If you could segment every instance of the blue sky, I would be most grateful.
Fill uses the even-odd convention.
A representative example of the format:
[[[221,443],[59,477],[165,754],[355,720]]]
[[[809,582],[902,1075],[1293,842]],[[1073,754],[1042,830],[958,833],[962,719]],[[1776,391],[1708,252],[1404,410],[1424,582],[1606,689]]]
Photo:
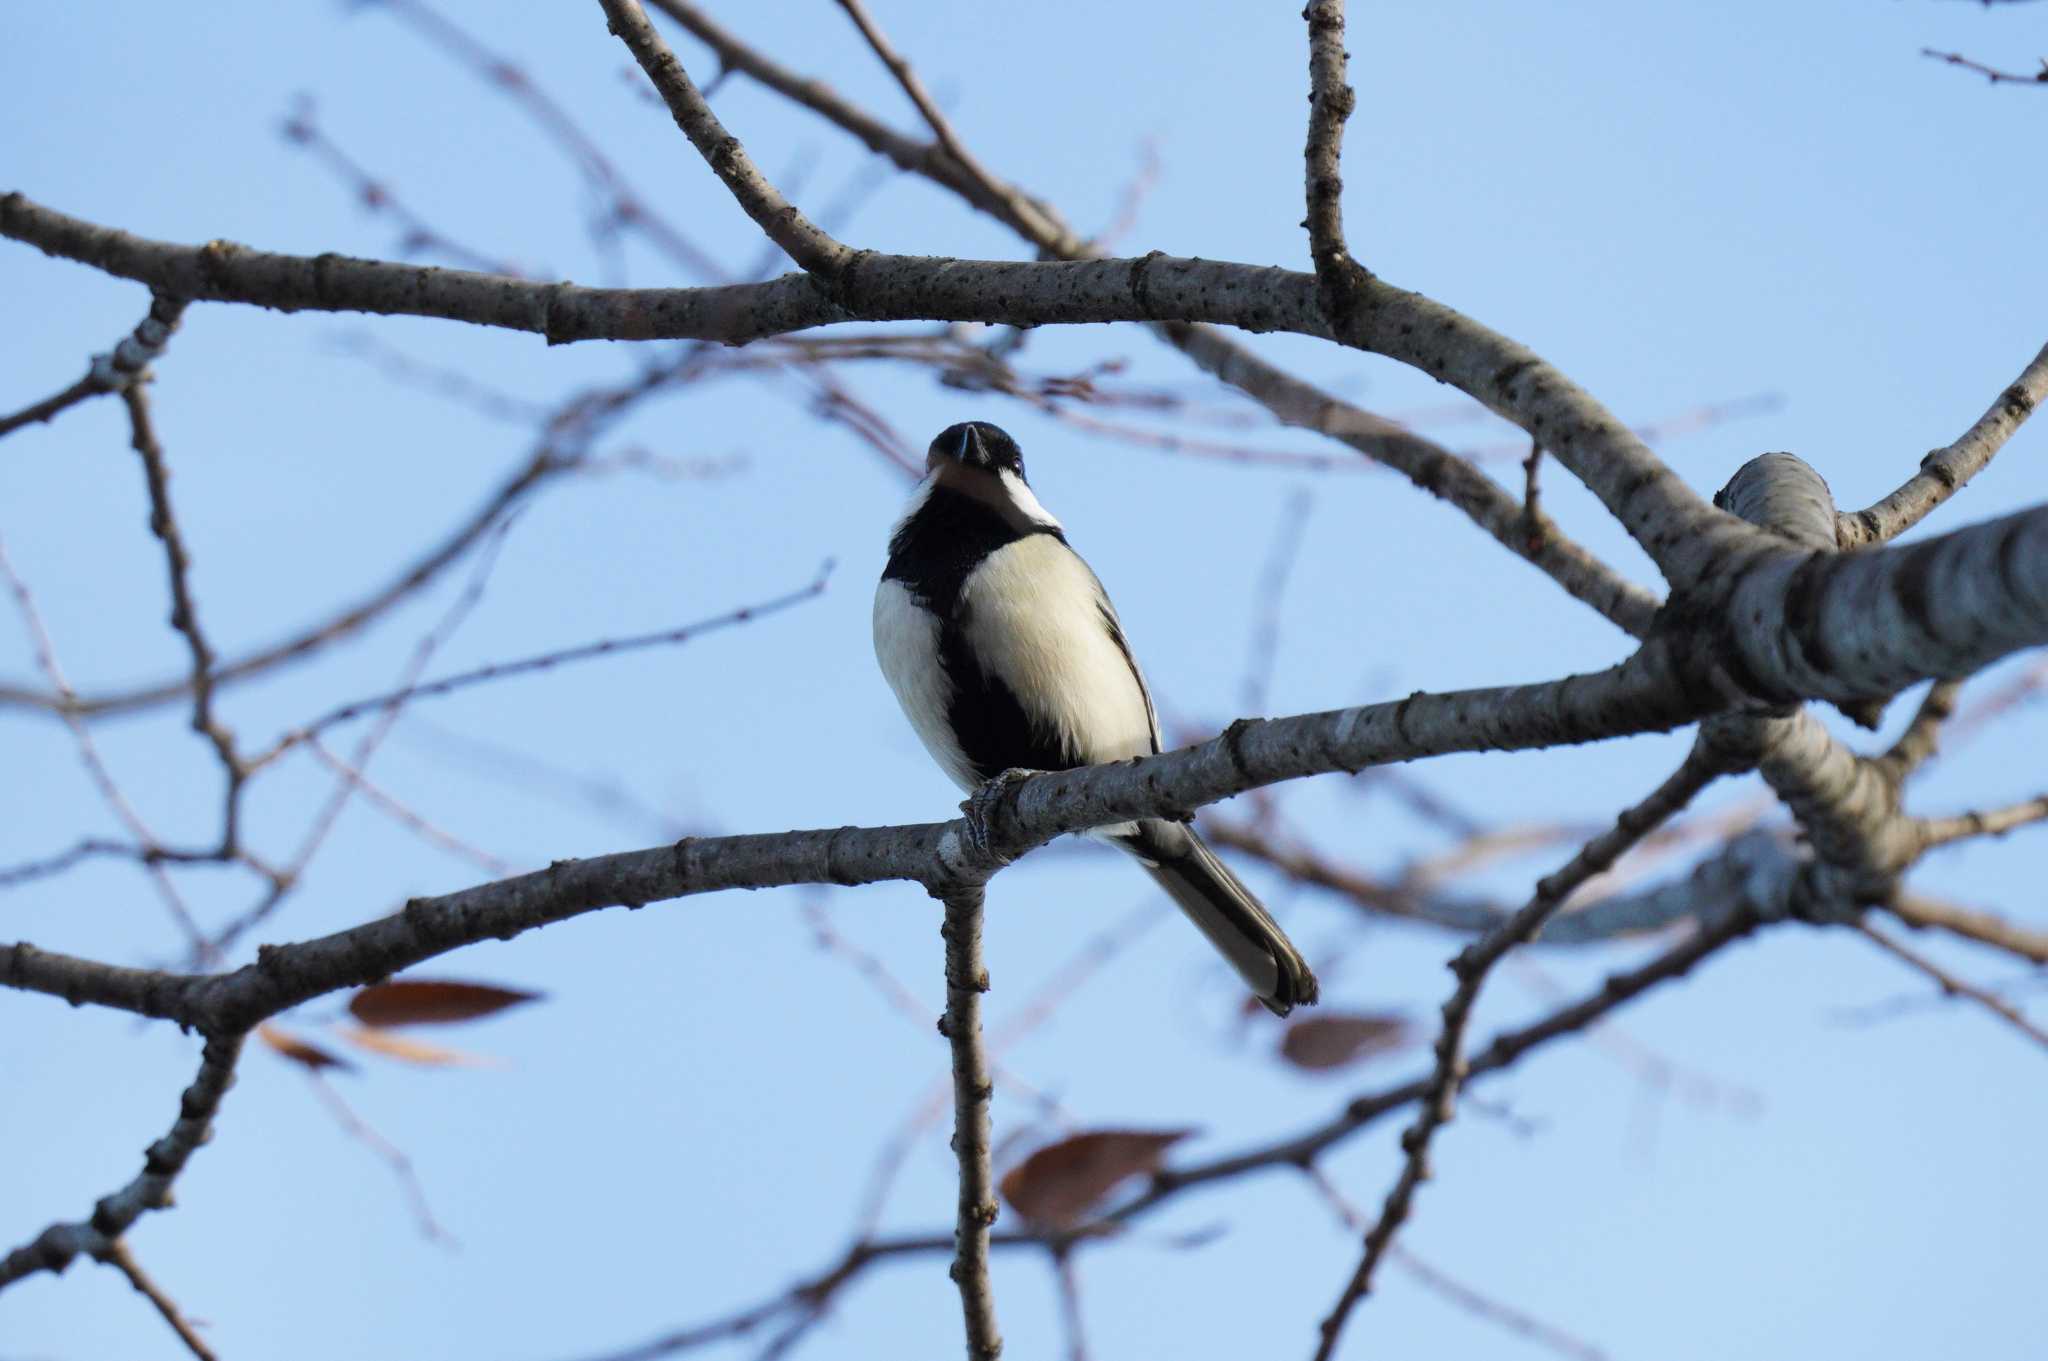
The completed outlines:
[[[1804,454],[1850,507],[1871,502],[1969,424],[2043,342],[2039,91],[1991,87],[1917,56],[1928,45],[2023,69],[2048,42],[2034,8],[1899,3],[1358,7],[1345,221],[1365,262],[1536,347],[1631,421],[1768,395],[1769,411],[1665,443],[1660,452],[1702,491],[1766,448]],[[938,1011],[937,911],[914,886],[733,895],[596,915],[439,962],[430,972],[545,990],[547,1001],[440,1038],[505,1059],[501,1067],[430,1071],[367,1058],[333,1085],[410,1159],[455,1248],[426,1239],[387,1165],[338,1125],[294,1067],[253,1050],[210,1146],[132,1244],[228,1356],[594,1356],[779,1291],[843,1251],[875,1156],[945,1066],[944,1044],[813,939],[809,902]],[[1760,936],[1624,1015],[1615,1037],[1544,1052],[1483,1091],[1520,1119],[1465,1116],[1446,1132],[1404,1245],[1442,1271],[1623,1358],[2036,1356],[2042,1327],[2039,1051],[1977,1011],[1937,1005],[1855,1024],[1843,1012],[1925,987],[1857,940],[1793,927]],[[953,806],[871,664],[867,606],[905,480],[780,378],[736,374],[647,405],[602,444],[706,464],[715,476],[564,479],[529,505],[433,673],[703,618],[795,588],[838,560],[823,598],[735,632],[416,705],[376,756],[371,775],[455,835],[519,866],[653,843],[663,831],[475,753],[478,741],[626,791],[664,817],[723,832],[934,819]],[[0,54],[13,117],[0,146],[0,188],[153,237],[390,257],[403,235],[278,130],[303,97],[323,131],[447,235],[548,276],[607,283],[619,265],[590,244],[591,191],[502,96],[380,5],[23,7]],[[1427,689],[1548,677],[1618,656],[1615,631],[1395,477],[1207,462],[1123,446],[905,370],[869,364],[842,376],[916,443],[955,419],[996,419],[1021,439],[1038,492],[1111,588],[1168,713],[1199,726],[1235,717],[1271,539],[1299,492],[1311,496],[1264,707],[1285,714]],[[191,311],[153,390],[208,631],[230,656],[321,616],[399,568],[529,455],[530,433],[388,376],[360,354],[364,339],[542,403],[630,376],[645,354],[434,323],[206,307]],[[1055,201],[1084,231],[1108,223],[1151,148],[1159,173],[1121,247],[1298,266],[1305,39],[1294,6],[944,6],[875,5],[986,163]],[[1421,1065],[1415,1052],[1325,1079],[1286,1071],[1193,931],[1161,919],[1005,1060],[1079,1125],[1199,1126],[1201,1157],[1290,1133]],[[1080,1268],[1096,1355],[1307,1353],[1356,1244],[1299,1177],[1276,1172],[1183,1200]],[[185,665],[119,404],[102,400],[0,444],[0,532],[83,691],[170,675]],[[0,992],[0,1245],[11,1247],[128,1179],[189,1079],[197,1042],[165,1028]],[[736,270],[759,258],[754,232],[667,120],[636,93],[596,5],[516,7],[447,0],[444,7],[569,107],[646,199]],[[1102,927],[1146,907],[1146,882],[1101,854],[1063,853],[1003,876],[990,897],[991,1022],[1000,1024]],[[0,409],[56,391],[143,314],[143,289],[0,242]],[[1603,818],[1655,785],[1684,748],[1680,737],[1428,764],[1413,773],[1483,819]],[[266,939],[300,939],[487,876],[355,801]],[[1450,938],[1378,923],[1248,870],[1325,971],[1331,1005],[1434,1014]],[[180,940],[141,874],[102,864],[0,898],[0,936],[135,964],[175,961]],[[88,1263],[0,1294],[0,1359],[170,1356],[176,1343],[118,1277]],[[223,714],[251,742],[386,687],[462,587],[465,566],[350,645],[226,695]],[[0,866],[114,830],[60,724],[0,711]],[[941,1261],[925,1257],[864,1276],[806,1345],[816,1354],[941,1354],[957,1345],[958,1311]],[[166,841],[211,834],[218,772],[174,712],[94,728],[125,790]],[[807,207],[835,200],[869,168],[855,144],[735,77],[716,92],[720,116]],[[1353,1325],[1343,1354],[1535,1355],[1537,1349],[1393,1270]],[[728,7],[727,23],[909,129],[914,117],[832,4]],[[1289,814],[1345,859],[1388,872],[1444,843],[1383,793],[1325,779],[1286,792]],[[874,249],[1011,258],[1015,242],[926,185],[888,178],[838,230]],[[1944,758],[1917,789],[1918,807],[1945,812],[2037,793],[2045,723],[2029,708]],[[2040,837],[2026,834],[1936,857],[1917,883],[2039,923]],[[1429,412],[1455,395],[1386,361],[1274,337],[1259,350],[1386,413]],[[1055,374],[1119,358],[1130,378],[1202,393],[1186,363],[1134,328],[1034,332],[1021,362]],[[997,1293],[1014,1357],[1061,1346],[1051,1276],[1031,1254],[998,1262]],[[2038,425],[1929,526],[1936,532],[2041,500]],[[916,1144],[882,1223],[908,1231],[950,1222],[952,1169],[942,1131]],[[287,852],[328,785],[317,765],[285,764],[249,807],[255,844]],[[1325,1169],[1357,1202],[1376,1206],[1398,1164],[1393,1121],[1344,1146]],[[1623,570],[1650,582],[1642,556],[1553,468],[1545,505]],[[1532,953],[1527,967],[1573,991],[1653,947]],[[1480,1033],[1548,1009],[1539,977],[1508,968],[1482,1007]],[[233,917],[251,886],[202,871],[183,881],[203,921]],[[998,1140],[1060,1128],[1008,1089],[996,1102]],[[0,614],[0,679],[33,677],[27,634]],[[626,245],[627,282],[690,282],[643,244]],[[1431,427],[1458,448],[1515,442],[1485,420]],[[1479,881],[1508,897],[1556,861],[1535,858]],[[2001,961],[1927,944],[1972,978],[2010,977]],[[1245,442],[1313,452],[1312,438],[1254,424]],[[290,1020],[320,1038],[339,1008],[327,1001]]]

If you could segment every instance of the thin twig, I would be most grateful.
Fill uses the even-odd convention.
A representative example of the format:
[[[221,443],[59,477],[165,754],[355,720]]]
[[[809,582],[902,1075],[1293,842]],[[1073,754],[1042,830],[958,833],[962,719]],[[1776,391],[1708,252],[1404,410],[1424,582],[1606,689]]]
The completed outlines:
[[[565,153],[594,195],[605,204],[606,213],[591,229],[600,249],[622,229],[635,229],[647,242],[688,273],[714,282],[728,279],[729,272],[636,194],[606,153],[601,140],[580,126],[559,101],[545,91],[529,72],[503,53],[491,50],[473,34],[421,0],[380,0],[381,7],[403,19],[469,68],[488,85],[505,95]]]
[[[893,46],[877,26],[861,0],[837,0],[878,58],[884,63],[931,130],[937,142],[962,175],[1005,206],[1012,222],[1027,236],[1057,239],[1067,233],[1063,223],[1048,215],[1043,207],[1013,186],[998,180],[969,150],[926,89],[909,62]]]
[[[433,1214],[422,1183],[410,1158],[404,1151],[364,1120],[319,1071],[308,1069],[307,1076],[316,1093],[345,1132],[363,1143],[390,1167],[413,1211],[416,1222],[426,1239],[452,1247],[457,1246],[457,1241]]]
[[[1888,541],[1920,522],[1990,463],[2012,434],[2048,395],[2048,344],[2044,346],[1957,442],[1926,454],[1919,471],[1888,496],[1864,510],[1840,516],[1837,527],[1839,546],[1845,550]]]
[[[62,712],[88,775],[104,801],[135,841],[147,849],[161,845],[114,779],[82,717],[67,708]],[[66,699],[76,697],[55,654],[54,645],[26,583],[16,569],[0,541],[0,575],[6,578],[30,637],[35,659],[55,694]],[[160,861],[144,855],[142,862],[159,896],[178,927],[203,960],[210,959],[205,936]]]
[[[1918,819],[1917,823],[1925,848],[1934,848],[1969,839],[2002,836],[2019,827],[2048,819],[2048,793],[2001,808],[1971,812],[1961,815]]]
[[[674,628],[618,639],[609,639],[508,662],[491,664],[430,682],[406,685],[380,695],[344,704],[285,734],[251,764],[264,765],[299,743],[312,739],[332,726],[357,717],[389,711],[418,698],[441,696],[476,684],[553,669],[558,666],[651,648],[676,646],[708,633],[742,625],[817,597],[824,592],[835,564],[828,558],[809,585],[768,600]]]
[[[512,862],[465,841],[432,822],[376,783],[316,739],[308,739],[306,745],[311,755],[332,772],[349,782],[368,802],[425,841],[490,873],[502,876],[514,873],[515,867]]]
[[[661,95],[676,123],[746,213],[760,229],[806,271],[829,281],[838,275],[857,254],[805,217],[759,170],[736,137],[726,130],[682,65],[648,19],[637,0],[601,0],[612,32],[622,40]]]
[[[224,926],[210,941],[211,949],[223,951],[276,912],[299,882],[359,786],[367,764],[402,715],[402,705],[382,707],[377,721],[365,732],[349,757],[339,763],[343,772],[313,818],[289,864],[274,877],[269,892],[247,911]],[[480,600],[514,520],[510,517],[500,522],[485,543],[461,592],[427,633],[418,640],[401,674],[401,692],[411,687],[439,648],[457,631]]]
[[[190,557],[169,496],[170,475],[144,388],[132,383],[121,391],[131,424],[131,446],[142,460],[150,505],[149,528],[164,548],[171,601],[170,624],[187,643],[191,659],[189,686],[193,701],[190,727],[210,743],[222,768],[225,786],[218,857],[229,860],[239,854],[239,816],[241,796],[251,769],[236,750],[233,735],[214,712],[214,670],[217,658],[202,629],[190,584]]]
[[[1068,1361],[1088,1361],[1084,1316],[1082,1312],[1078,1271],[1075,1255],[1070,1251],[1056,1251],[1051,1254],[1053,1271],[1057,1287],[1062,1325],[1066,1337]]]
[[[1945,52],[1933,49],[1922,48],[1921,55],[1980,74],[1991,84],[2007,84],[2048,85],[2048,59],[2042,60],[2040,71],[2030,74],[2015,73],[1996,68],[1954,52]],[[1983,0],[1988,4],[1992,0]]]
[[[1853,924],[1863,936],[1900,961],[1924,974],[1947,995],[1965,998],[1983,1007],[2044,1048],[2048,1048],[2048,1032],[2035,1024],[2016,1007],[1997,995],[1957,977],[1922,955],[1890,937],[1865,921],[1859,920]]]
[[[959,1166],[955,1256],[951,1272],[961,1298],[970,1361],[995,1361],[1002,1350],[989,1264],[990,1229],[999,1214],[992,1165],[990,1108],[993,1086],[981,1025],[981,995],[990,988],[981,953],[981,927],[985,894],[981,885],[973,884],[946,892],[944,927],[947,1006],[939,1027],[951,1045],[955,1107],[953,1147]]]
[[[1886,905],[1889,911],[1908,926],[1918,929],[1937,928],[1976,942],[2004,950],[2039,965],[2048,965],[2048,933],[2028,929],[1995,914],[1971,910],[1922,895],[1902,894]]]
[[[1936,753],[1942,725],[1953,715],[1963,682],[1945,679],[1932,684],[1907,727],[1888,751],[1878,759],[1896,780],[1902,781],[1915,773]]]
[[[301,94],[279,128],[286,141],[306,149],[314,158],[345,180],[365,210],[391,217],[404,232],[396,253],[413,259],[425,254],[438,254],[459,267],[520,278],[547,274],[545,270],[529,271],[504,258],[496,257],[467,246],[434,227],[407,204],[386,183],[376,178],[317,125],[311,97]]]
[[[91,397],[129,389],[162,352],[179,323],[186,305],[184,301],[157,293],[145,318],[110,352],[94,356],[85,376],[54,395],[0,418],[0,437],[28,424],[49,421],[64,410]]]
[[[1287,500],[1275,529],[1267,559],[1253,594],[1257,612],[1247,651],[1246,673],[1240,685],[1240,714],[1264,713],[1277,660],[1280,632],[1280,615],[1289,576],[1300,555],[1306,523],[1315,501],[1307,489],[1297,489]]]
[[[186,1318],[177,1303],[141,1267],[123,1240],[115,1239],[94,1253],[98,1260],[117,1269],[135,1290],[146,1298],[198,1361],[216,1361],[216,1355]]]
[[[1334,1307],[1321,1325],[1317,1361],[1327,1361],[1354,1306],[1371,1288],[1374,1271],[1410,1211],[1416,1188],[1429,1174],[1429,1146],[1437,1131],[1454,1116],[1456,1096],[1470,1070],[1463,1052],[1464,1036],[1488,971],[1512,948],[1533,938],[1574,889],[1610,867],[1621,854],[1681,809],[1720,774],[1720,767],[1697,744],[1677,770],[1643,801],[1620,813],[1613,828],[1588,842],[1569,864],[1540,882],[1532,899],[1502,926],[1460,952],[1450,964],[1459,984],[1443,1007],[1444,1022],[1436,1044],[1436,1062],[1415,1121],[1402,1136],[1405,1162],[1373,1228],[1366,1235],[1361,1260]]]
[[[1102,1218],[1055,1236],[1028,1231],[992,1233],[988,1244],[993,1251],[1032,1248],[1066,1251],[1090,1241],[1115,1239],[1131,1223],[1194,1188],[1272,1168],[1311,1168],[1318,1155],[1390,1113],[1423,1098],[1427,1083],[1419,1079],[1350,1102],[1342,1118],[1313,1130],[1203,1164],[1160,1172],[1147,1192]],[[748,1333],[770,1319],[792,1312],[799,1314],[790,1331],[798,1334],[816,1320],[827,1300],[871,1265],[907,1256],[951,1254],[957,1250],[953,1233],[922,1233],[889,1238],[861,1237],[826,1269],[763,1301],[694,1327],[675,1331],[624,1351],[605,1354],[603,1361],[648,1361],[722,1338]],[[1471,1063],[1472,1078],[1504,1071],[1526,1053],[1569,1034],[1580,1033],[1656,985],[1677,978],[1756,927],[1757,917],[1737,912],[1708,927],[1636,969],[1614,975],[1582,1000],[1524,1027],[1502,1033]]]

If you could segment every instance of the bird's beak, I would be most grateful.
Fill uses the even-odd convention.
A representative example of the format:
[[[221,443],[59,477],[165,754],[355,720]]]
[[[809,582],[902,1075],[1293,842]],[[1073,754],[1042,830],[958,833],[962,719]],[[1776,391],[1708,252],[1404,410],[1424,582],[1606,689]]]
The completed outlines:
[[[963,464],[972,464],[977,461],[970,458],[970,448],[974,453],[982,455],[981,461],[985,461],[986,454],[982,447],[978,432],[973,425],[968,425],[962,432],[957,456]]]

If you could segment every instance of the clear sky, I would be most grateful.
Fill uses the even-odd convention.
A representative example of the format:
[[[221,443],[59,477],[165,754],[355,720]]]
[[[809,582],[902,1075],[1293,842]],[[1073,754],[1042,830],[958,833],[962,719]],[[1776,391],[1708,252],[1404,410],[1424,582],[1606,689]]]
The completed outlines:
[[[1702,492],[1766,448],[1811,459],[1847,507],[1868,504],[1968,425],[2045,339],[2040,150],[2048,92],[1993,86],[1919,57],[1931,45],[2023,70],[2048,46],[2044,7],[1935,3],[1521,4],[1357,5],[1345,220],[1363,261],[1532,345],[1632,421],[1738,400],[1754,413],[1659,446]],[[332,1085],[408,1158],[451,1245],[427,1237],[392,1170],[277,1055],[252,1049],[211,1144],[131,1242],[227,1357],[485,1356],[551,1361],[602,1354],[776,1293],[844,1250],[876,1156],[945,1070],[936,908],[913,886],[730,895],[594,916],[437,962],[428,972],[545,991],[547,1001],[436,1039],[502,1058],[502,1066],[427,1070],[364,1056]],[[1736,948],[1595,1040],[1548,1051],[1483,1090],[1515,1119],[1466,1114],[1444,1136],[1404,1244],[1422,1261],[1619,1359],[2039,1357],[2047,1093],[2039,1050],[1977,1011],[1937,1004],[1857,1021],[1854,1012],[1926,987],[1854,938],[1789,927]],[[868,598],[907,481],[785,376],[737,372],[650,404],[599,446],[687,461],[697,475],[568,478],[530,503],[433,673],[709,617],[838,570],[822,598],[738,631],[416,705],[377,754],[370,774],[437,824],[516,867],[655,843],[674,833],[933,820],[954,806],[872,666]],[[15,6],[0,46],[0,188],[152,237],[391,257],[405,234],[279,127],[296,108],[448,237],[546,278],[696,283],[642,243],[594,247],[591,188],[502,93],[379,3]],[[1274,529],[1310,495],[1264,704],[1276,714],[1607,664],[1621,637],[1398,478],[1207,461],[1129,447],[901,367],[862,365],[840,376],[917,445],[955,419],[996,419],[1021,439],[1038,492],[1111,588],[1168,713],[1196,729],[1236,716]],[[157,410],[207,627],[231,656],[322,616],[400,568],[530,455],[530,431],[391,375],[365,341],[542,404],[632,376],[649,352],[405,321],[198,306],[158,368]],[[1306,267],[1300,188],[1306,45],[1296,5],[873,4],[986,163],[1099,230],[1150,156],[1158,170],[1118,248]],[[1003,1061],[1059,1110],[999,1091],[998,1142],[1080,1126],[1200,1127],[1194,1157],[1277,1138],[1423,1066],[1419,1051],[1318,1079],[1275,1062],[1276,1027],[1240,1018],[1228,976],[1129,867],[1097,853],[1052,853],[996,882],[987,942],[999,1026],[1103,928],[1148,908],[1156,920]],[[1355,1259],[1355,1240],[1300,1177],[1278,1172],[1183,1198],[1120,1246],[1081,1258],[1081,1299],[1094,1356],[1302,1354]],[[0,443],[0,534],[85,692],[173,674],[185,664],[119,403],[103,400]],[[168,1028],[0,991],[0,1251],[128,1180],[190,1078],[198,1043]],[[568,108],[645,198],[736,273],[755,269],[761,243],[665,116],[638,92],[596,6],[438,2]],[[143,315],[143,289],[0,241],[0,410],[60,389]],[[1652,787],[1684,748],[1677,736],[1546,754],[1441,760],[1413,773],[1479,818],[1601,820]],[[299,940],[492,875],[355,800],[265,939]],[[1248,869],[1325,972],[1329,1006],[1434,1015],[1453,939],[1381,922]],[[0,894],[0,935],[125,963],[175,963],[181,940],[141,873],[101,864]],[[0,1293],[0,1361],[178,1355],[163,1325],[114,1273],[85,1262]],[[224,697],[226,721],[252,742],[389,684],[468,578],[466,564],[355,643]],[[114,830],[61,724],[0,709],[0,867]],[[951,1355],[960,1320],[938,1257],[866,1274],[804,1345],[815,1355]],[[126,792],[167,841],[212,834],[218,769],[173,711],[93,729]],[[873,172],[858,146],[736,77],[715,93],[720,116],[808,208],[839,201]],[[1352,1326],[1343,1355],[1530,1356],[1541,1350],[1395,1268]],[[734,28],[910,129],[914,115],[827,0],[720,6]],[[1016,257],[1013,238],[900,176],[864,189],[841,237],[879,250]],[[1334,854],[1388,872],[1444,844],[1384,794],[1324,779],[1289,790],[1284,806]],[[1942,759],[1915,798],[1943,813],[2038,793],[2048,722],[2030,708]],[[1139,329],[1036,331],[1018,362],[1057,375],[1102,363],[1241,413]],[[2042,836],[2025,834],[1939,857],[1921,883],[2041,924]],[[1456,395],[1384,361],[1282,338],[1259,349],[1388,414],[1432,413]],[[1535,1015],[1650,947],[1538,951],[1494,981],[1478,1031]],[[1928,528],[1938,531],[2040,501],[2047,435],[2038,422]],[[1051,1275],[1034,1253],[997,1264],[1010,1356],[1051,1356],[1063,1344]],[[881,1222],[906,1232],[950,1225],[952,1166],[942,1130],[916,1142]],[[251,802],[251,839],[280,856],[297,843],[329,777],[301,759]],[[1375,1207],[1397,1168],[1396,1120],[1346,1144],[1325,1169],[1354,1201]],[[1545,501],[1572,531],[1645,583],[1649,566],[1554,468]],[[806,918],[815,905],[919,999],[907,1019]],[[208,924],[245,908],[251,885],[218,870],[180,880]],[[0,609],[0,681],[35,679],[27,632]],[[1510,897],[1569,853],[1504,865],[1473,885]],[[1514,447],[1498,421],[1428,425],[1458,448]],[[1320,447],[1256,420],[1224,437],[1278,451]],[[2009,978],[2009,964],[1929,944],[1972,978]],[[288,1020],[335,1047],[331,999]],[[577,793],[573,777],[631,794],[646,816]],[[711,59],[679,34],[677,52],[702,81]]]

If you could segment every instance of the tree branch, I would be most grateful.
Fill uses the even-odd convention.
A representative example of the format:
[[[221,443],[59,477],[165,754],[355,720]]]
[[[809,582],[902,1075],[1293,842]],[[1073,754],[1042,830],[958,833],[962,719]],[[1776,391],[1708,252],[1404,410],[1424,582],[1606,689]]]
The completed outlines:
[[[2006,951],[2038,965],[2048,965],[2048,933],[2028,929],[1995,914],[1973,911],[1918,894],[1902,894],[1886,906],[1892,914],[1907,925],[1916,929],[1937,928],[1969,940]]]
[[[1993,993],[1962,980],[1928,959],[1863,921],[1858,921],[1855,927],[1864,937],[1895,958],[1933,981],[1946,996],[1964,998],[1977,1004],[2006,1022],[2014,1029],[2044,1048],[2048,1048],[2048,1033],[2028,1019],[2019,1009]]]
[[[995,1361],[1002,1349],[990,1276],[989,1232],[999,1213],[992,1167],[990,1105],[994,1086],[982,1031],[980,996],[989,989],[989,978],[981,957],[981,931],[984,890],[980,884],[969,884],[946,892],[944,928],[947,1007],[938,1027],[951,1045],[955,1119],[952,1147],[958,1163],[958,1200],[952,1277],[960,1292],[969,1357],[974,1361]]]
[[[1920,522],[1987,466],[2006,441],[2048,395],[2048,345],[2044,347],[1969,429],[1950,446],[1927,453],[1918,472],[1890,495],[1862,511],[1842,515],[1838,528],[1840,547],[1850,549],[1888,541]]]
[[[149,310],[141,322],[109,352],[94,356],[85,375],[64,390],[0,419],[0,437],[30,423],[46,422],[69,407],[96,395],[129,389],[163,351],[179,323],[186,304],[182,299],[158,295],[153,297]]]
[[[98,1259],[119,1271],[136,1291],[145,1297],[198,1361],[216,1361],[216,1355],[186,1318],[175,1300],[144,1271],[123,1240],[115,1239],[96,1253]]]
[[[668,106],[676,123],[739,204],[768,237],[806,271],[830,283],[851,263],[856,254],[806,218],[757,168],[738,139],[726,130],[675,56],[655,30],[637,0],[600,0],[609,22],[610,31],[623,41]]]
[[[1348,250],[1342,219],[1341,152],[1345,126],[1355,107],[1355,94],[1346,82],[1349,56],[1345,49],[1345,0],[1310,0],[1302,15],[1308,26],[1309,47],[1310,109],[1304,153],[1307,228],[1322,310],[1334,330],[1343,331],[1361,302],[1368,275]]]
[[[146,1212],[168,1207],[172,1185],[193,1153],[209,1138],[213,1116],[232,1083],[242,1043],[241,1034],[208,1036],[196,1078],[183,1092],[178,1117],[166,1135],[148,1147],[142,1172],[120,1190],[98,1201],[87,1221],[53,1224],[34,1240],[0,1258],[0,1288],[42,1271],[61,1273],[79,1253],[101,1256]]]
[[[1360,1262],[1321,1328],[1316,1361],[1327,1361],[1354,1306],[1370,1291],[1375,1269],[1408,1216],[1417,1187],[1429,1174],[1429,1147],[1436,1133],[1454,1117],[1457,1096],[1468,1075],[1463,1041],[1487,973],[1509,950],[1534,938],[1574,889],[1611,867],[1620,855],[1680,810],[1721,773],[1721,767],[1697,744],[1679,768],[1645,799],[1618,815],[1614,827],[1588,842],[1566,866],[1541,881],[1530,901],[1502,926],[1460,952],[1449,965],[1459,982],[1443,1009],[1443,1025],[1435,1044],[1435,1068],[1426,1082],[1416,1120],[1402,1136],[1405,1163],[1374,1225],[1366,1234]]]

